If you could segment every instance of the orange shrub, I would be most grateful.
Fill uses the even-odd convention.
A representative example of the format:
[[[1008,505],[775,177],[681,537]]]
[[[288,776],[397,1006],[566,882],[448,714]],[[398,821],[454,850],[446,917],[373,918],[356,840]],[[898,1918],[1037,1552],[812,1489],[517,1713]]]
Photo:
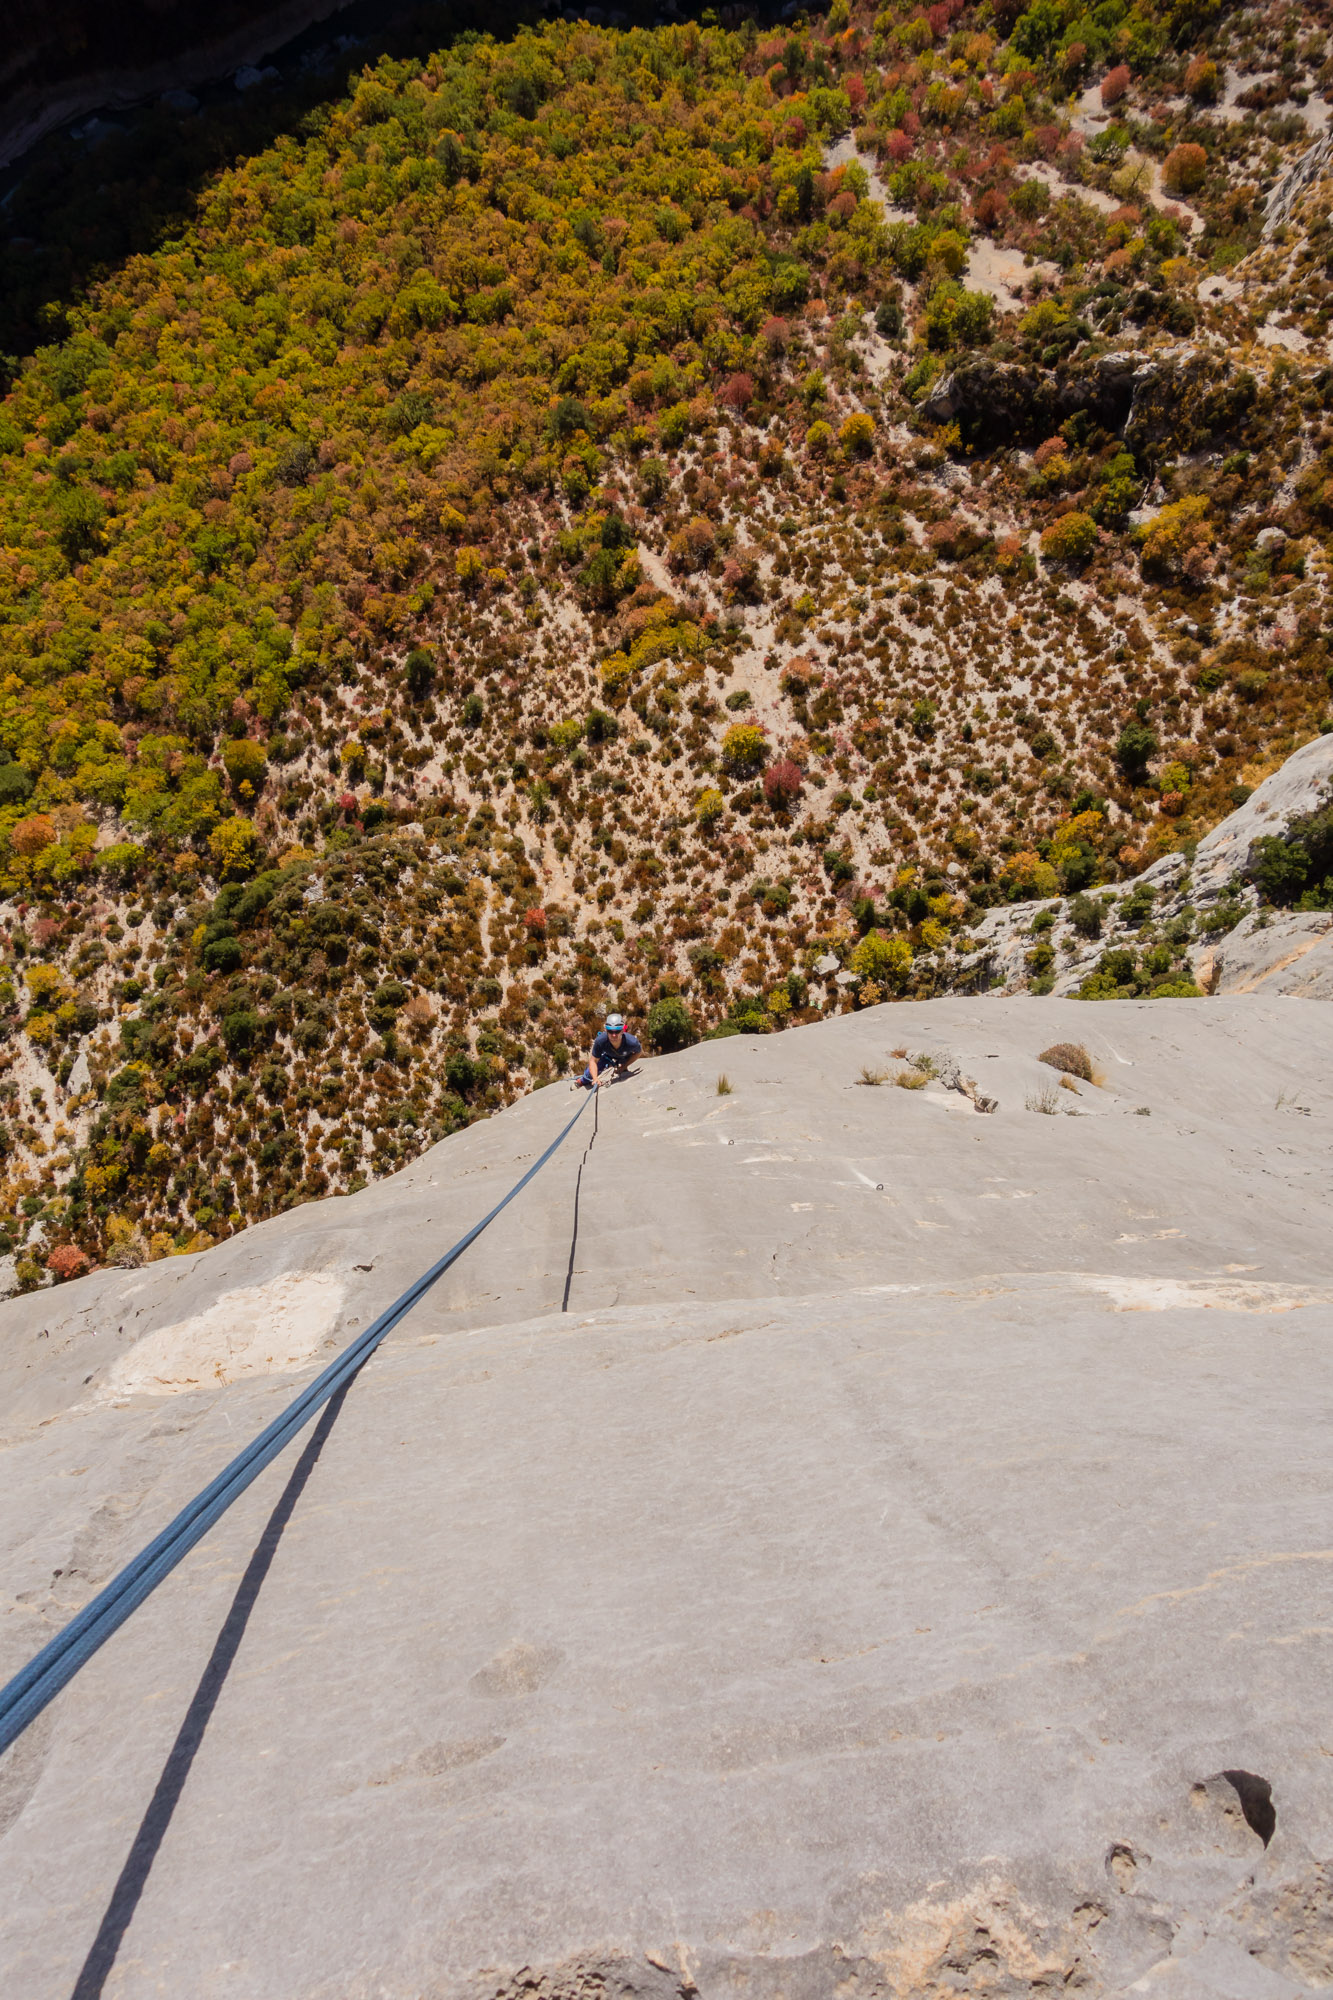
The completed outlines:
[[[91,1268],[89,1256],[75,1244],[65,1243],[55,1247],[47,1257],[47,1266],[58,1281],[64,1281],[80,1276]]]
[[[1192,195],[1202,187],[1207,171],[1207,155],[1203,147],[1194,143],[1185,143],[1175,147],[1167,156],[1163,169],[1163,182],[1169,191],[1182,195]]]
[[[1219,84],[1219,75],[1216,63],[1205,55],[1198,55],[1188,65],[1185,77],[1185,88],[1188,95],[1198,102],[1211,103],[1217,99]]]
[[[53,821],[47,814],[32,814],[18,821],[13,828],[10,838],[12,848],[15,853],[28,857],[34,856],[56,840],[56,829]]]
[[[669,541],[668,561],[675,571],[688,573],[706,569],[712,560],[716,547],[716,534],[712,523],[703,516],[696,516]]]

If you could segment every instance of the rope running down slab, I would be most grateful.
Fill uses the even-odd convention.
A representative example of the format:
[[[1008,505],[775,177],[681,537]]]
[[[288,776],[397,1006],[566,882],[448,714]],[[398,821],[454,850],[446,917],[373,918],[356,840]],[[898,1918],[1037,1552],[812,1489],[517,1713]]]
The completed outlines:
[[[0,1754],[10,1745],[163,1580],[269,1464],[339,1389],[350,1383],[384,1338],[553,1157],[588,1107],[586,1098],[553,1142],[495,1206],[367,1328],[243,1450],[187,1506],[0,1691]]]
[[[561,1305],[562,1314],[568,1312],[570,1295],[574,1273],[578,1237],[581,1188],[583,1173],[599,1130],[598,1106],[600,1091],[593,1089],[594,1115],[593,1130],[580,1161],[575,1184],[573,1223],[569,1257]]]

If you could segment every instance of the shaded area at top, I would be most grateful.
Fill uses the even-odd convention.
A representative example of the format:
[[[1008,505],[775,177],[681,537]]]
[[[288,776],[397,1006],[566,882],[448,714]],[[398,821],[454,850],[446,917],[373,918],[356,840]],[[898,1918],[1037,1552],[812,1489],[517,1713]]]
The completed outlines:
[[[351,0],[219,0],[206,14],[180,2],[109,9],[84,0],[22,0],[11,13],[0,91],[0,392],[23,356],[66,331],[65,313],[100,277],[130,256],[152,251],[186,226],[197,197],[215,174],[287,134],[317,130],[321,107],[340,97],[350,77],[382,57],[417,58],[469,32],[504,37],[554,11],[526,0],[388,0]],[[627,0],[624,8],[580,10],[625,24],[648,24],[664,11],[644,0]],[[664,10],[677,19],[695,10],[672,6]]]

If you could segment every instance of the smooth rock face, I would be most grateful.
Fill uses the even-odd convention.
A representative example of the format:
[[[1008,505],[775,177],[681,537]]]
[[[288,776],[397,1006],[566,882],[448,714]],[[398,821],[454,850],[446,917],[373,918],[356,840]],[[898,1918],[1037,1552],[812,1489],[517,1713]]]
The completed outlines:
[[[1333,1001],[1333,912],[1266,912],[1248,916],[1214,948],[1211,967],[1198,966],[1197,971],[1211,991],[1233,994],[1259,991]]]
[[[373,1358],[328,1426],[274,1466],[0,1763],[0,1988],[8,2000],[237,1995],[253,2000],[732,1995],[789,2000],[959,1994],[1299,1995],[1333,1984],[1333,1816],[1326,1717],[1333,1602],[1328,1435],[1333,1009],[1251,996],[1198,1002],[945,1001],[878,1008],[770,1038],[739,1038],[650,1062],[587,1110],[562,1152]],[[290,1213],[211,1252],[17,1298],[0,1309],[0,1672],[21,1663],[349,1338],[508,1187],[581,1101],[551,1089],[444,1143],[390,1183]],[[1085,1043],[1105,1080],[1067,1089],[1037,1055],[1058,1039]],[[924,1089],[858,1081],[907,1069],[897,1049],[937,1058]],[[986,1116],[949,1079],[967,1077],[999,1106]],[[299,1459],[303,1482],[266,1536]],[[183,1364],[196,1337],[207,1387]]]

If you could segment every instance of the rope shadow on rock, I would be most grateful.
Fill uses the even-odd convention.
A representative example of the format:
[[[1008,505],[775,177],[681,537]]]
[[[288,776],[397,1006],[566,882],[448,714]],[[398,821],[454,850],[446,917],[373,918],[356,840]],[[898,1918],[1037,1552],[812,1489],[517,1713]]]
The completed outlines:
[[[288,1524],[332,1430],[353,1382],[349,1380],[330,1399],[290,1476],[254,1550],[136,1834],[71,1995],[71,2000],[100,2000],[136,1910],[244,1636],[249,1621]]]

